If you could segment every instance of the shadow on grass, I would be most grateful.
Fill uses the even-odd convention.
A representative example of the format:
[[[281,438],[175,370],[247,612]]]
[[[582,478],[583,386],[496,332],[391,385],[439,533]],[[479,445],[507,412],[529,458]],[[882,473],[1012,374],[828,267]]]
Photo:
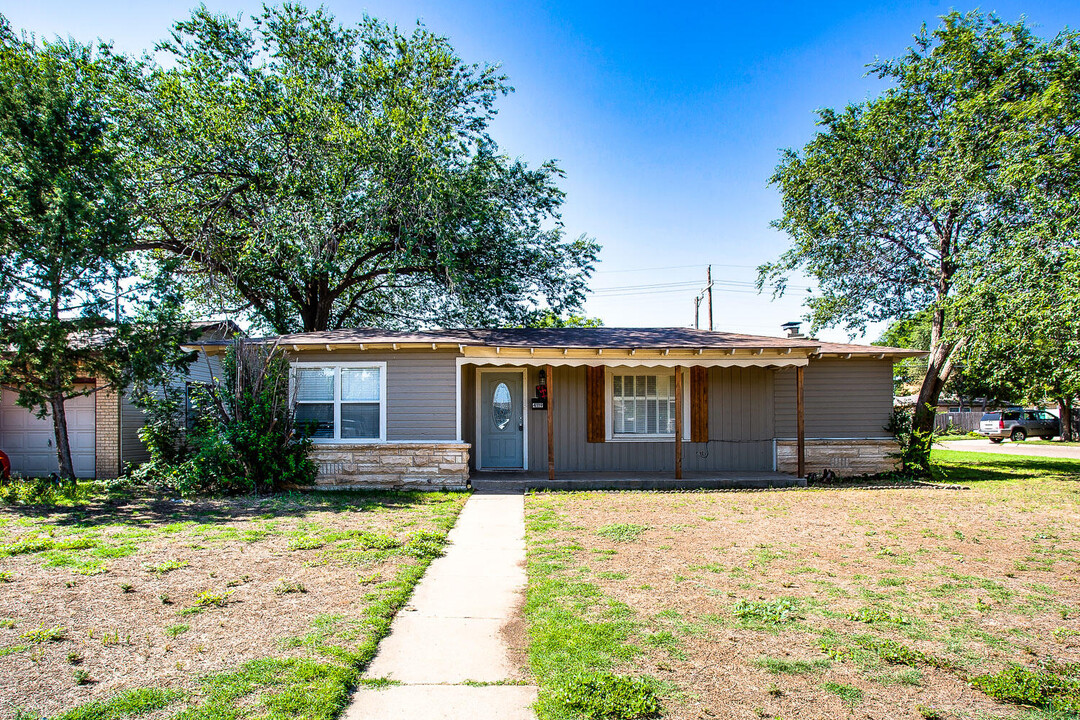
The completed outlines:
[[[378,509],[407,509],[429,504],[432,500],[430,492],[412,491],[358,490],[347,491],[309,491],[260,496],[249,495],[221,498],[179,498],[132,491],[105,493],[68,505],[0,504],[0,511],[28,518],[45,519],[58,526],[85,528],[101,525],[129,524],[150,528],[157,526],[190,521],[207,525],[259,518],[300,517],[310,512],[327,511],[362,511]]]
[[[1010,481],[1037,478],[1050,478],[1066,481],[1080,481],[1080,460],[1074,459],[1037,457],[934,449],[932,456],[935,480],[954,483],[965,482]]]

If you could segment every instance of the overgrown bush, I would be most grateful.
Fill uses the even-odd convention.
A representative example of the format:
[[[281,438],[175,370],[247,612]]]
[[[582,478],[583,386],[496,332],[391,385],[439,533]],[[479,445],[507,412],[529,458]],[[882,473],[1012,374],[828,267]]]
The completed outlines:
[[[901,464],[901,471],[906,474],[918,477],[927,477],[931,475],[930,457],[933,441],[933,433],[920,431],[913,427],[913,413],[908,410],[894,410],[888,424],[883,428],[894,436],[898,443],[899,448],[897,452],[891,455],[899,460]]]
[[[289,362],[277,347],[237,340],[228,350],[222,364],[223,377],[206,386],[190,386],[188,401],[195,415],[188,419],[179,391],[142,392],[138,400],[149,418],[140,434],[152,458],[133,473],[136,478],[187,495],[257,493],[270,492],[313,484],[317,468],[308,456],[312,441],[294,432],[293,409],[289,395]]]

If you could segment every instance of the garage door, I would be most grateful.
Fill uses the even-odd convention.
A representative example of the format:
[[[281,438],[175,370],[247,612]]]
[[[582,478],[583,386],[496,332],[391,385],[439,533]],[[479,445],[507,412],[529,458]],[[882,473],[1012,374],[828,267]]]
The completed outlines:
[[[10,458],[13,471],[28,477],[46,476],[58,470],[53,427],[50,414],[40,419],[30,411],[15,405],[16,394],[8,390],[3,390],[0,396],[0,447]],[[95,477],[95,398],[91,395],[68,400],[65,404],[74,471],[78,477]]]

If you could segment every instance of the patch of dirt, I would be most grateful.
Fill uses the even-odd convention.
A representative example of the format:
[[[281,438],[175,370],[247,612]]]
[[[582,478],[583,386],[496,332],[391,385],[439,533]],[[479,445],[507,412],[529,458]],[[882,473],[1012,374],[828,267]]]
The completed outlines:
[[[643,624],[643,639],[662,631],[674,633],[676,644],[649,646],[626,670],[672,682],[681,690],[669,703],[669,718],[919,718],[918,706],[933,708],[950,717],[1015,717],[1015,707],[998,704],[968,685],[966,677],[999,670],[1008,662],[1029,664],[1044,658],[1080,663],[1080,531],[1080,485],[1042,481],[980,486],[964,492],[893,489],[884,492],[835,490],[759,493],[546,493],[527,497],[527,509],[553,508],[563,523],[555,535],[563,545],[581,545],[574,557],[608,598],[629,604]],[[845,638],[860,634],[890,639],[956,667],[951,672],[920,663],[918,668],[830,659],[821,650],[822,635],[828,631]],[[793,597],[801,619],[789,624],[748,626],[732,614],[736,601],[769,601]],[[805,674],[773,673],[754,664],[762,656],[785,660],[830,661],[830,667]],[[616,542],[597,531],[612,524],[637,524],[649,528],[634,541]],[[868,608],[888,613],[896,622],[862,622],[846,617]],[[862,699],[850,704],[824,687],[827,682],[857,688]]]
[[[13,579],[0,585],[0,618],[15,618],[15,627],[0,629],[0,648],[29,645],[28,649],[0,657],[0,716],[11,717],[18,708],[50,716],[79,704],[131,688],[151,686],[192,689],[201,674],[234,669],[252,658],[311,655],[308,647],[287,647],[284,640],[311,634],[315,619],[339,615],[343,623],[361,617],[375,583],[393,579],[399,567],[412,559],[402,555],[366,556],[343,541],[331,541],[319,548],[296,549],[295,540],[344,531],[366,530],[404,540],[410,533],[435,527],[423,506],[370,497],[355,505],[332,506],[315,498],[267,505],[243,500],[230,503],[147,503],[36,515],[30,510],[0,507],[0,542],[11,543],[22,537],[53,535],[59,540],[83,537],[98,540],[98,547],[69,552],[97,563],[100,556],[135,551],[123,557],[103,557],[107,572],[86,576],[68,567],[43,567],[58,551],[18,554],[0,560]],[[228,595],[225,604],[188,615],[183,610],[196,606],[196,595],[207,591]],[[33,643],[19,636],[40,627],[65,629],[62,641]],[[301,584],[305,592],[274,592],[281,578]],[[160,574],[146,568],[170,562],[187,564]],[[90,683],[78,685],[73,677],[78,670],[88,673]]]

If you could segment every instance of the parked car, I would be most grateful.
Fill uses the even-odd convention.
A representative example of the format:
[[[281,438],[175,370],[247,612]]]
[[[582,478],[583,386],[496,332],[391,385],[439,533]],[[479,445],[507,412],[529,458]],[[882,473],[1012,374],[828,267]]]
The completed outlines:
[[[1014,409],[1012,410],[986,412],[981,416],[979,432],[989,438],[992,443],[999,443],[1008,438],[1015,442],[1021,442],[1031,435],[1047,439],[1060,435],[1060,421],[1048,412],[1040,410],[1026,410]]]

